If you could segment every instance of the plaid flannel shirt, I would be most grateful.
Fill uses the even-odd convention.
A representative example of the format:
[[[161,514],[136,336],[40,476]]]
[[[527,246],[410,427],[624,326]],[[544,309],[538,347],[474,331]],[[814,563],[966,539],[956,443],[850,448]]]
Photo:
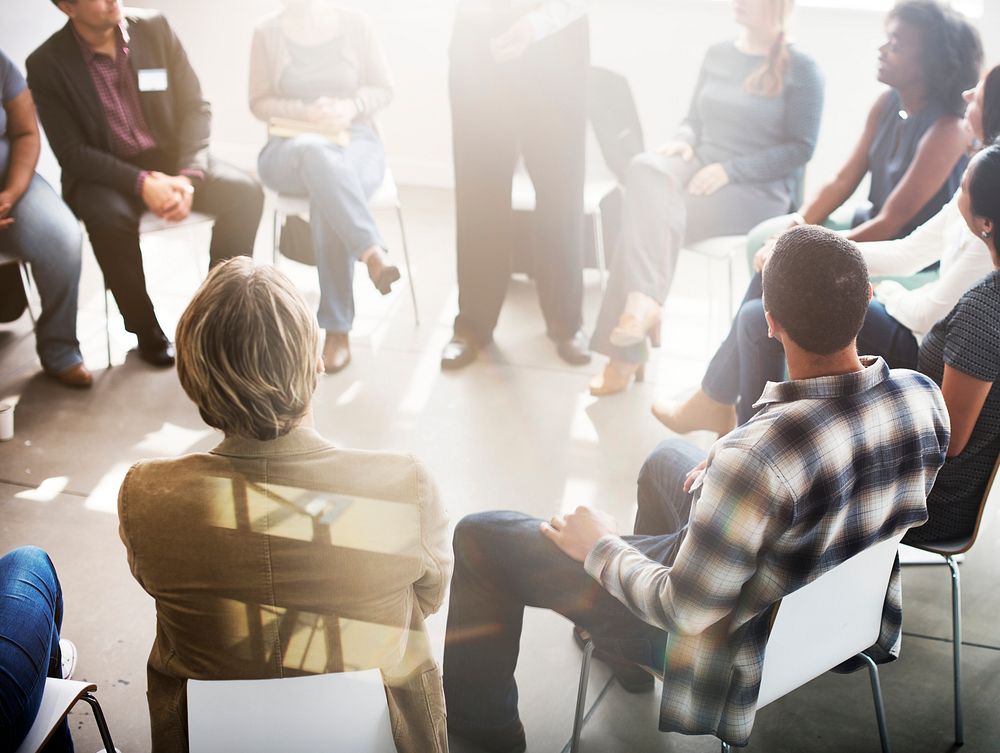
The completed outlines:
[[[585,561],[585,570],[641,619],[668,631],[659,729],[715,736],[734,745],[746,745],[753,725],[773,604],[870,546],[926,521],[926,497],[945,458],[951,428],[941,392],[928,377],[906,370],[890,370],[882,359],[865,359],[865,370],[845,375],[768,384],[758,404],[762,409],[752,420],[714,443],[683,539],[671,566],[650,560],[616,536],[606,536],[596,544]],[[879,640],[868,652],[878,662],[890,661],[898,655],[902,622],[900,573],[897,559],[888,585]]]

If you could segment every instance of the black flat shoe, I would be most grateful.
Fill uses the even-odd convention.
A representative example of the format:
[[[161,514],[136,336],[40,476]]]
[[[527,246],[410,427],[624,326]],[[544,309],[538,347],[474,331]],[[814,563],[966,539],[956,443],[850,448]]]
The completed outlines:
[[[585,365],[591,363],[591,356],[588,339],[582,330],[578,330],[571,338],[565,339],[561,339],[555,338],[557,343],[557,352],[560,358],[571,365]]]
[[[173,366],[175,362],[175,356],[173,344],[165,340],[146,343],[140,343],[138,349],[140,358],[150,364],[157,367],[164,368]]]
[[[636,694],[650,691],[654,685],[654,677],[639,665],[600,649],[595,646],[593,657],[607,664],[623,689],[630,693]],[[574,624],[573,633],[577,645],[582,649],[592,637],[589,632]]]
[[[478,347],[470,338],[455,334],[443,349],[441,359],[441,370],[456,370],[464,368],[473,362],[478,354]]]
[[[481,729],[469,730],[456,727],[449,721],[448,728],[449,735],[455,736],[472,743],[488,753],[523,753],[526,749],[526,741],[523,727],[519,720],[514,726],[508,728],[485,730]]]

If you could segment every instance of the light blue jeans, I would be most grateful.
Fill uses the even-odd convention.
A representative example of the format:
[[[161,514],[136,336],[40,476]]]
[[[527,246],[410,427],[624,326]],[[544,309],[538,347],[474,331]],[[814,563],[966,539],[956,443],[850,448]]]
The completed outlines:
[[[373,246],[385,247],[368,207],[368,200],[381,184],[385,170],[384,150],[378,136],[369,125],[352,126],[350,144],[345,147],[338,146],[317,135],[304,135],[292,138],[272,138],[263,149],[258,160],[259,176],[266,186],[282,194],[308,197],[310,201],[310,224],[316,255],[321,295],[317,316],[319,324],[327,333],[348,333],[351,329],[354,317],[353,281],[354,267],[362,253]]]
[[[36,348],[43,367],[49,373],[56,373],[82,362],[76,331],[82,236],[78,222],[68,207],[43,178],[35,174],[27,191],[15,205],[10,215],[15,220],[12,225],[0,231],[0,248],[28,262],[41,299],[42,311],[36,327]]]

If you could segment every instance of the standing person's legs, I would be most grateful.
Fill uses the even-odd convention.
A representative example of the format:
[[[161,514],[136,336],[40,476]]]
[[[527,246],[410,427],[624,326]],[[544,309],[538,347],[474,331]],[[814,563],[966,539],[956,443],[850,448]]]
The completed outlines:
[[[882,303],[873,299],[869,305],[862,328],[857,339],[857,348],[860,355],[882,356],[891,368],[917,369],[919,346],[911,330],[900,323],[889,314]]]
[[[483,25],[460,14],[456,21],[450,51],[449,77],[455,180],[457,273],[459,292],[459,312],[455,322],[455,335],[471,339],[474,348],[483,347],[491,341],[510,278],[511,211],[511,183],[516,159],[517,137],[514,122],[522,113],[516,113],[511,94],[510,67],[494,63],[490,50],[490,39],[504,30]],[[464,366],[473,359],[465,358],[453,366]]]
[[[518,691],[514,677],[525,605],[555,610],[602,641],[602,649],[615,647],[627,659],[653,666],[660,661],[665,640],[664,632],[641,621],[586,573],[582,565],[562,553],[539,531],[540,520],[515,512],[491,512],[466,517],[457,525],[454,542],[456,560],[452,583],[444,657],[444,682],[450,731],[477,740],[507,741],[508,745],[490,746],[493,750],[516,749],[517,739],[523,739],[517,707]],[[662,540],[646,544],[662,552],[673,549],[680,537],[655,537]]]
[[[261,187],[250,175],[223,161],[210,157],[209,168],[195,192],[192,209],[215,217],[210,248],[210,267],[226,259],[241,255],[252,256],[257,232],[263,208],[264,197]]]
[[[62,618],[62,596],[58,579],[50,559],[42,550],[32,547],[22,547],[0,557],[0,686],[0,753],[13,753],[24,739],[33,722],[41,702],[46,677],[61,677],[59,642],[59,630]],[[43,753],[72,753],[73,747],[68,725],[64,720]]]
[[[583,214],[587,88],[589,69],[589,26],[586,19],[581,19],[559,32],[532,45],[524,54],[523,59],[514,63],[518,96],[516,118],[525,164],[535,190],[534,236],[536,257],[533,262],[539,298],[549,335],[557,341],[571,340],[582,327],[583,273]]]
[[[146,286],[140,246],[139,224],[146,207],[138,196],[124,194],[102,185],[82,183],[77,186],[70,200],[70,206],[85,225],[96,257],[102,270],[107,288],[112,292],[123,318],[127,330],[137,335],[140,348],[153,348],[167,340],[158,322]]]
[[[35,174],[27,191],[10,212],[15,224],[0,232],[0,248],[8,250],[29,263],[42,303],[42,312],[36,327],[36,348],[43,367],[48,373],[57,374],[82,362],[76,328],[81,260],[81,234],[78,222],[69,209],[41,176]]]

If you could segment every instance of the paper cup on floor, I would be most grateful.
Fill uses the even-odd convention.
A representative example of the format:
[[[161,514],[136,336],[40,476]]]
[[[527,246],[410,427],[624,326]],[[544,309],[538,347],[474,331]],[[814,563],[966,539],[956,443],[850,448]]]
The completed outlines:
[[[14,435],[14,408],[11,404],[0,403],[0,441],[7,441],[12,439]]]

